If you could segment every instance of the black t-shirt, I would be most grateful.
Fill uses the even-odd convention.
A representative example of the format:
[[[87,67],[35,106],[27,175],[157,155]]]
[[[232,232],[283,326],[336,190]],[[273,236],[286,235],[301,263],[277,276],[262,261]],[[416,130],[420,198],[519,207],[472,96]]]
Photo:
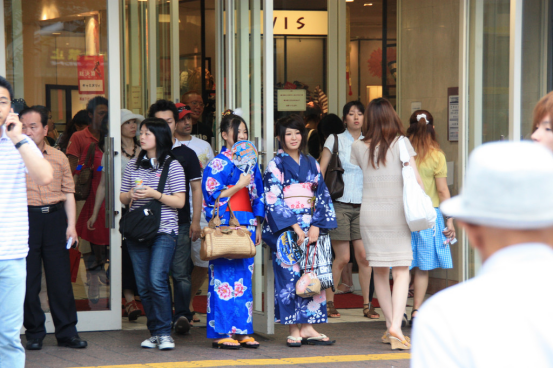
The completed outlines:
[[[194,124],[192,127],[191,135],[195,137],[203,140],[211,144],[211,138],[214,136],[211,128],[207,126],[201,122],[197,122],[197,124]]]
[[[200,162],[195,152],[191,149],[183,145],[172,149],[172,153],[183,167],[185,175],[186,193],[185,204],[184,208],[178,209],[178,224],[180,225],[190,223],[190,212],[189,189],[190,191],[189,181],[200,180],[202,176]]]

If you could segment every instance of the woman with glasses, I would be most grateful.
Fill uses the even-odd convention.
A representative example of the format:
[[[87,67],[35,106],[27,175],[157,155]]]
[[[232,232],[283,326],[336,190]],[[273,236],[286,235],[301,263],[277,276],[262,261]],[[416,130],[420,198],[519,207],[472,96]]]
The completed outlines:
[[[142,342],[141,347],[146,348],[172,349],[176,346],[170,335],[172,319],[171,297],[169,291],[168,276],[177,241],[178,227],[178,215],[177,210],[185,205],[185,177],[182,165],[171,155],[172,141],[171,130],[164,120],[157,118],[147,118],[140,125],[140,142],[141,150],[138,157],[130,160],[123,175],[120,199],[123,205],[130,205],[130,212],[153,200],[161,201],[161,222],[156,238],[147,244],[127,239],[127,244],[133,265],[138,290],[147,318],[147,325],[152,337]],[[158,184],[165,165],[170,165],[166,183],[162,192],[157,191]]]

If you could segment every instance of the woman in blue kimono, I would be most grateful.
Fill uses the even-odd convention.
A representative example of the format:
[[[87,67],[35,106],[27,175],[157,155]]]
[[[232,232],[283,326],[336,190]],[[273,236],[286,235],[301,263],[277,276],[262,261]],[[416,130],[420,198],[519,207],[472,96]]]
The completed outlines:
[[[261,243],[261,225],[264,213],[262,176],[256,164],[251,175],[242,173],[232,162],[231,148],[235,142],[248,139],[248,133],[245,121],[239,116],[227,110],[220,124],[220,131],[225,144],[220,153],[209,163],[204,171],[202,183],[205,216],[207,221],[211,220],[219,196],[219,212],[222,225],[229,223],[230,212],[226,210],[229,200],[237,220],[251,232],[253,242],[257,245]],[[213,348],[238,349],[242,346],[248,348],[257,348],[260,344],[248,335],[253,333],[253,309],[252,280],[254,265],[254,258],[242,259],[227,259],[222,258],[209,261],[209,287],[207,297],[207,338],[214,339],[212,344]]]
[[[334,343],[326,336],[317,332],[312,324],[327,323],[326,295],[324,290],[319,294],[309,298],[303,298],[296,295],[295,286],[301,275],[299,264],[290,266],[282,262],[275,246],[279,235],[288,230],[294,230],[298,237],[298,244],[302,244],[307,235],[312,243],[317,242],[321,229],[327,231],[337,227],[336,218],[331,198],[320,171],[319,166],[315,159],[302,153],[305,143],[306,131],[302,119],[295,114],[281,119],[276,124],[276,133],[283,148],[268,165],[264,178],[264,199],[266,206],[266,225],[263,231],[263,239],[271,247],[275,279],[276,319],[289,326],[290,335],[287,339],[287,346],[298,347],[302,344],[319,345],[330,345]]]

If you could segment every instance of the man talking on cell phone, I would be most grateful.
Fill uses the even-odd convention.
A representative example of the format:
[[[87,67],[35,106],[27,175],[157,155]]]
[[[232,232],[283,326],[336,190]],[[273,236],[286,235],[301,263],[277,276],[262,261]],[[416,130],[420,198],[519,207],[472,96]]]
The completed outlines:
[[[48,299],[55,327],[55,333],[59,346],[74,348],[85,348],[88,343],[79,338],[76,328],[77,318],[76,307],[71,282],[69,247],[76,245],[78,237],[75,227],[76,218],[75,189],[73,178],[68,159],[61,151],[45,144],[44,138],[48,133],[48,117],[42,107],[34,106],[20,111],[20,119],[23,133],[33,140],[43,154],[45,159],[52,165],[54,171],[52,183],[46,186],[40,186],[27,174],[27,196],[30,234],[29,235],[29,252],[26,259],[27,266],[26,293],[24,305],[24,322],[27,350],[40,350],[46,333],[45,324],[45,315],[42,309],[39,294],[41,290],[41,264],[44,265]]]
[[[23,306],[25,294],[26,270],[26,258],[28,251],[28,239],[29,233],[26,188],[26,172],[38,185],[49,185],[53,179],[53,170],[51,165],[45,160],[34,142],[22,133],[22,125],[17,114],[14,113],[11,105],[14,98],[12,86],[4,77],[0,76],[0,235],[0,361],[3,366],[13,368],[23,368],[25,364],[25,353],[20,340],[20,330],[23,323]]]

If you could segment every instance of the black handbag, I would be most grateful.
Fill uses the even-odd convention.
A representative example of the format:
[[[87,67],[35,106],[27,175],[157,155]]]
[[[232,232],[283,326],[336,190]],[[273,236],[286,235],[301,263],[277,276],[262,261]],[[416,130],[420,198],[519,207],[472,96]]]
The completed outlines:
[[[144,205],[126,213],[121,219],[119,225],[119,230],[123,237],[139,243],[149,243],[156,237],[160,227],[161,219],[161,208],[162,204],[159,200],[153,199]],[[157,189],[160,193],[163,193],[168,174],[170,164],[173,159],[168,157],[164,165]],[[133,205],[131,201],[129,208]]]
[[[332,155],[326,170],[325,177],[325,183],[327,187],[332,200],[335,200],[343,196],[344,190],[344,185],[343,176],[344,170],[342,167],[338,151],[338,138],[337,134],[333,134],[335,139],[333,149]]]

